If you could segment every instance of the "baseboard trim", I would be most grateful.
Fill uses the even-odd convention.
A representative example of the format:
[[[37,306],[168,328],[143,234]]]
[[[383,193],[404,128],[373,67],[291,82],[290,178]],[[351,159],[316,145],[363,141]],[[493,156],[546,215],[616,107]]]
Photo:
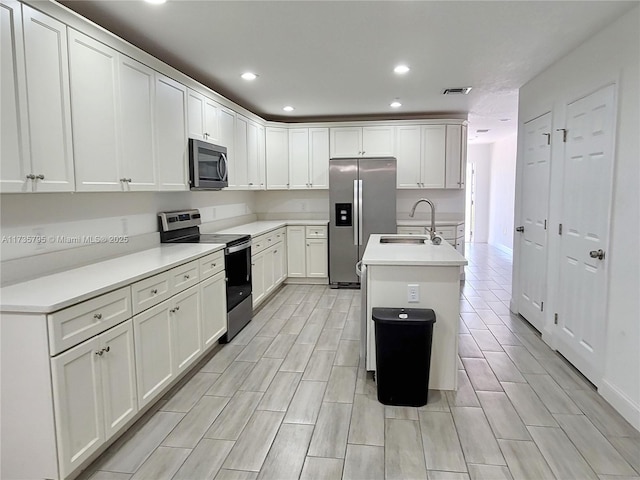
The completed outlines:
[[[322,278],[304,278],[294,277],[292,278],[287,278],[285,281],[286,284],[297,285],[295,284],[302,285],[328,285],[328,277]]]
[[[640,431],[640,405],[636,403],[630,398],[616,387],[609,383],[607,380],[603,379],[601,385],[598,389],[598,393],[633,426],[636,430]]]

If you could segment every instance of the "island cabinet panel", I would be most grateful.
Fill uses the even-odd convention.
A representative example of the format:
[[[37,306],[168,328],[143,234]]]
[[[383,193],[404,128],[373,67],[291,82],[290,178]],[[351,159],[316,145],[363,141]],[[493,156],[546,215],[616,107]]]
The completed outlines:
[[[457,386],[457,364],[459,317],[459,299],[460,289],[459,266],[439,266],[367,265],[366,310],[366,370],[376,370],[375,357],[376,346],[375,327],[371,314],[372,308],[381,307],[429,308],[434,310],[437,319],[434,325],[430,369],[429,388],[443,390],[455,390]],[[407,284],[418,284],[420,302],[416,303],[407,303]]]

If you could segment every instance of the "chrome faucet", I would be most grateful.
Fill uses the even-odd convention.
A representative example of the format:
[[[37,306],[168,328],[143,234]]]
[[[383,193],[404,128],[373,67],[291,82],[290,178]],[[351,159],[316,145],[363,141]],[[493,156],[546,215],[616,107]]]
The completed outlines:
[[[436,236],[435,221],[435,207],[433,203],[429,200],[425,198],[421,198],[414,204],[409,215],[409,217],[413,218],[417,207],[421,202],[425,202],[430,206],[431,210],[431,223],[430,230],[429,234],[431,242],[435,245],[439,245],[441,243],[441,239]]]

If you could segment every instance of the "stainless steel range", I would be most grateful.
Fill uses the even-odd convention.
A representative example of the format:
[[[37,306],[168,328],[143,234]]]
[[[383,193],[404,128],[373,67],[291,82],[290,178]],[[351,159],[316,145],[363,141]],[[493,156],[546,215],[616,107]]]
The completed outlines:
[[[252,307],[251,250],[251,239],[250,235],[226,234],[200,234],[199,227],[201,220],[201,215],[197,209],[163,212],[158,215],[159,230],[162,243],[193,243],[226,244],[225,253],[227,316],[228,324],[227,333],[220,339],[220,343],[226,343],[230,340],[251,321],[253,312]]]

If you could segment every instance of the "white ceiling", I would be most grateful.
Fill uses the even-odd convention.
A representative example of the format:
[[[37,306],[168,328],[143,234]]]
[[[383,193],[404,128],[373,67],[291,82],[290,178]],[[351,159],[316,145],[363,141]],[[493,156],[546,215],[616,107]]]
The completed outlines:
[[[518,88],[634,6],[638,1],[243,1],[170,0],[164,5],[152,5],[139,0],[64,0],[60,2],[268,120],[301,121],[349,118],[397,118],[414,115],[468,115],[470,143],[490,143],[516,131]],[[473,86],[469,96],[442,96],[443,88]],[[393,73],[394,65],[405,62],[412,70],[403,77]],[[243,81],[239,74],[251,70],[260,76],[253,82]],[[403,104],[398,110],[388,106],[395,98]],[[285,105],[295,106],[293,113],[282,112]],[[490,129],[489,133],[477,134],[477,129]]]

